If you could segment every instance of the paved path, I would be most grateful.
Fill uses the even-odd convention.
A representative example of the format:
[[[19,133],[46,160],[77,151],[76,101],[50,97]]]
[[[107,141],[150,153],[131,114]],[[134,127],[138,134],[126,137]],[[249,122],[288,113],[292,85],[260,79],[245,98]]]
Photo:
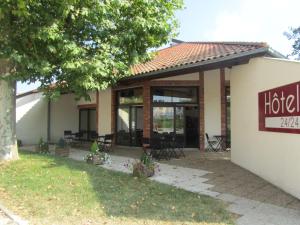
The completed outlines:
[[[16,225],[16,223],[8,217],[7,216],[0,208],[0,225]]]
[[[206,182],[210,180],[207,175],[211,174],[212,172],[204,170],[182,167],[173,165],[163,164],[160,163],[161,172],[158,173],[150,179],[163,183],[171,185],[193,192],[213,197],[229,203],[229,210],[234,213],[241,215],[237,220],[237,225],[300,225],[300,211],[277,206],[271,204],[263,203],[259,201],[249,200],[249,199],[225,193],[220,193],[215,191],[211,191],[213,185]],[[124,164],[134,159],[122,156],[112,156],[112,164],[101,166],[103,167],[112,170],[130,173],[128,169],[124,167]],[[70,156],[72,158],[78,160],[83,160],[83,157],[86,155],[87,151],[72,150]]]

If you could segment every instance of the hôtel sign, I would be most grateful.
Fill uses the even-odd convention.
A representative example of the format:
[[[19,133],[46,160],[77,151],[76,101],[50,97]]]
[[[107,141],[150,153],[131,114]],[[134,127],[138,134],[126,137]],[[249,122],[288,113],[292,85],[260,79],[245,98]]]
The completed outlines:
[[[296,133],[300,134],[300,81],[295,83],[294,83],[272,89],[261,92],[258,94],[259,106],[259,131],[268,131],[290,133]]]

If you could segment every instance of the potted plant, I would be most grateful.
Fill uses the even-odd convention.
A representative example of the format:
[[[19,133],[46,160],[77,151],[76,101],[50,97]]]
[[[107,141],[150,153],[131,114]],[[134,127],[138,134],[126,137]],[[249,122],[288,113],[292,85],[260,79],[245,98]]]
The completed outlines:
[[[41,137],[39,140],[38,145],[36,147],[35,151],[39,153],[50,153],[49,150],[49,146],[47,142],[44,142],[43,138]]]
[[[55,147],[55,155],[63,157],[68,157],[70,152],[70,148],[66,141],[62,138],[61,137]]]
[[[85,161],[88,163],[96,165],[102,165],[106,163],[110,164],[111,162],[111,160],[110,155],[104,152],[100,151],[98,145],[96,141],[91,145],[90,152],[85,158]]]
[[[154,175],[156,170],[160,171],[158,164],[156,164],[150,154],[144,153],[143,153],[140,159],[141,160],[137,160],[132,163],[129,163],[125,164],[125,168],[126,167],[133,170],[132,171],[133,176],[138,177],[150,177]]]

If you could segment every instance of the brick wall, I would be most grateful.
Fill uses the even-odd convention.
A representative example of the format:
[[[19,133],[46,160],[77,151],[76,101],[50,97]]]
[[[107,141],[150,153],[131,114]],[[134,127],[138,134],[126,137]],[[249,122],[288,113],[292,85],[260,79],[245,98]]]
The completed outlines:
[[[150,138],[151,128],[151,98],[150,85],[150,81],[145,81],[143,85],[143,111],[144,115],[143,126],[143,137],[148,138]]]
[[[202,72],[199,72],[199,147],[200,151],[204,151],[205,149],[205,129],[204,112],[204,72],[200,71]]]
[[[115,135],[115,137],[113,141],[113,144],[115,144],[116,140],[116,109],[117,111],[116,106],[116,91],[112,89],[111,92],[111,133],[114,133]]]
[[[226,69],[222,68],[220,70],[220,89],[221,107],[221,135],[226,135],[226,97],[225,80],[225,70]]]

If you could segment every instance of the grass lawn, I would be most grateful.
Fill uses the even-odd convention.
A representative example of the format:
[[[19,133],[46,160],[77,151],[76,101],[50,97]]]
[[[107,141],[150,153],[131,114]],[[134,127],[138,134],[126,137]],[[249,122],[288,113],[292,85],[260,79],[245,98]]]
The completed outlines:
[[[29,221],[33,224],[114,224],[184,224],[219,224],[234,224],[233,216],[226,210],[224,203],[209,197],[202,196],[145,179],[138,179],[126,174],[106,170],[102,168],[69,159],[21,152],[20,160],[10,163],[0,164],[0,201],[10,209]]]

